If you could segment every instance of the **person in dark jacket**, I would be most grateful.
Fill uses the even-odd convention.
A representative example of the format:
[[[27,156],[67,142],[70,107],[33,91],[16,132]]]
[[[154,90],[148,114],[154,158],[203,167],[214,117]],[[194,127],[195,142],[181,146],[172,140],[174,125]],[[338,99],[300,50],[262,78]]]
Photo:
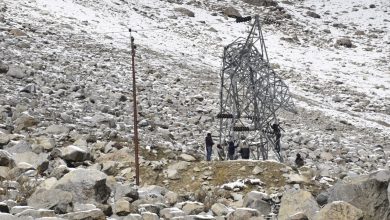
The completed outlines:
[[[275,150],[278,152],[280,152],[280,148],[281,132],[280,128],[281,129],[280,125],[276,123],[275,123],[273,124],[272,124],[271,128],[273,129],[273,133],[275,136]]]
[[[250,152],[248,144],[247,145],[246,141],[243,141],[241,146],[240,149],[241,147],[240,151],[242,159],[249,159],[250,155]]]
[[[213,147],[214,143],[212,139],[211,133],[207,133],[207,135],[205,139],[206,149],[206,155],[207,161],[210,161],[211,159],[212,149],[212,145]]]
[[[304,161],[300,154],[298,153],[297,152],[295,163],[297,167],[300,167],[304,165]]]
[[[229,160],[234,160],[235,150],[235,149],[239,146],[235,144],[233,140],[231,140],[230,142],[229,140],[228,147],[228,156]]]

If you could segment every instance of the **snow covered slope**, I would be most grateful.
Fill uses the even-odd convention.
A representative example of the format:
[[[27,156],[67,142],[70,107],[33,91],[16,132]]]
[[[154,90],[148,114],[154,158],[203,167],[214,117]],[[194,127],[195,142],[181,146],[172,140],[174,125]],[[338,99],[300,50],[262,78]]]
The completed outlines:
[[[290,87],[299,114],[281,113],[282,125],[286,131],[283,141],[286,155],[291,161],[297,152],[303,153],[310,165],[322,160],[331,164],[341,157],[348,164],[346,168],[362,172],[377,166],[385,166],[387,161],[375,146],[382,145],[386,150],[390,150],[390,41],[389,37],[390,5],[389,0],[374,0],[369,3],[364,0],[326,0],[278,1],[278,7],[254,6],[239,0],[197,0],[22,0],[18,1],[4,0],[7,9],[3,16],[5,20],[0,26],[3,39],[2,50],[3,61],[9,64],[22,63],[32,70],[35,62],[44,63],[47,67],[36,71],[38,75],[53,77],[54,93],[58,81],[68,85],[68,79],[72,78],[71,83],[84,87],[88,97],[92,97],[99,107],[74,99],[56,99],[51,113],[63,109],[75,119],[72,123],[88,126],[99,118],[93,109],[107,106],[119,110],[120,114],[103,115],[117,122],[122,136],[126,136],[132,129],[131,106],[127,103],[113,102],[109,99],[123,95],[130,97],[130,75],[129,27],[137,45],[137,67],[139,84],[141,132],[143,145],[172,147],[189,151],[203,144],[203,137],[207,130],[217,134],[218,124],[214,116],[218,113],[219,74],[223,47],[239,37],[245,37],[249,27],[248,23],[236,23],[222,13],[229,6],[234,7],[243,16],[259,14],[264,21],[263,30],[271,64]],[[10,86],[10,80],[2,82],[4,92],[20,89],[24,84]],[[12,28],[21,30],[27,35],[5,39]],[[350,39],[351,45],[343,46],[336,42],[341,39]],[[114,128],[94,128],[98,134]],[[14,46],[27,41],[31,48]],[[41,102],[51,104],[51,99],[42,96]],[[331,153],[331,158],[324,156],[323,152]],[[5,99],[12,100],[12,93]],[[352,159],[360,157],[360,163]]]

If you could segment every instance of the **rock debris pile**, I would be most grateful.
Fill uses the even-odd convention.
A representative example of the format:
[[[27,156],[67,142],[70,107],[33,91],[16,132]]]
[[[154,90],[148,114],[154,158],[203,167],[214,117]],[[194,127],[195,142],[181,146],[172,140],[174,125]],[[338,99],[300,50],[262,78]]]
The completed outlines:
[[[390,21],[386,18],[366,26],[344,22],[344,15],[363,12],[386,13],[380,5],[384,1],[377,0],[368,5],[362,1],[351,6],[345,3],[345,11],[331,11],[336,9],[311,1],[244,0],[240,1],[164,0],[137,1],[115,0],[100,1],[38,0],[20,1],[2,0],[0,7],[0,220],[53,220],[70,219],[74,220],[193,219],[277,219],[281,220],[314,219],[354,219],[359,220],[390,219],[390,175],[388,157],[388,145],[390,102],[387,96],[389,85],[383,74],[388,74],[388,63],[382,54],[390,51],[381,44],[389,45],[388,33],[382,30]],[[233,23],[231,17],[262,14],[267,45],[270,45],[271,64],[290,86],[297,105],[298,115],[280,113],[283,129],[282,152],[287,162],[239,160],[204,162],[204,135],[209,132],[216,136],[218,130],[219,64],[223,46],[246,34],[246,25]],[[140,141],[141,186],[133,185],[135,180],[132,109],[133,105],[128,27],[132,27],[137,46],[136,59]],[[297,152],[305,159],[305,166],[296,169],[294,161]],[[316,53],[324,53],[320,61],[325,63],[320,69],[316,64]],[[368,61],[358,60],[365,56],[373,58]],[[359,87],[364,81],[368,87]]]

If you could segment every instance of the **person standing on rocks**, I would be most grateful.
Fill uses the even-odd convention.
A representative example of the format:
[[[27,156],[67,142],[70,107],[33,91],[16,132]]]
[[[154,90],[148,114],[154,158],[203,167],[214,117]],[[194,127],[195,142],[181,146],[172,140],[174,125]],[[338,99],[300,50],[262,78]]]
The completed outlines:
[[[249,147],[245,140],[242,143],[240,151],[242,159],[249,159],[250,155]]]
[[[300,154],[298,153],[297,152],[295,163],[297,167],[300,167],[304,165],[304,161]]]
[[[235,154],[235,150],[238,146],[238,144],[235,144],[233,140],[231,140],[230,142],[229,140],[228,147],[228,156],[229,160],[234,160],[235,158],[234,159]]]
[[[214,143],[212,139],[211,133],[207,133],[207,135],[205,139],[206,147],[206,155],[207,161],[210,161],[211,159],[212,149],[212,145],[213,147]]]
[[[275,123],[270,127],[273,129],[273,133],[275,136],[275,149],[279,154],[280,150],[280,146],[281,132],[280,128],[281,129],[280,125],[276,123]]]

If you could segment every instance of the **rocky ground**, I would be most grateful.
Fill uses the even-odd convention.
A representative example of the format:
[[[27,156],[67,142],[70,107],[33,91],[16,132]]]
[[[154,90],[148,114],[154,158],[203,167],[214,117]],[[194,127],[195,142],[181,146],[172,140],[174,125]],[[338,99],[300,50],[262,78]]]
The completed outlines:
[[[141,1],[107,0],[102,1],[40,0],[18,1],[2,0],[0,7],[0,219],[270,219],[390,219],[388,192],[390,175],[388,158],[390,126],[389,73],[389,42],[390,4],[384,0],[376,0],[369,4],[361,0],[351,2],[285,1],[260,0],[226,1],[159,1],[155,0]],[[228,16],[260,14],[271,65],[290,87],[298,113],[279,112],[284,131],[282,143],[286,164],[269,161],[218,161],[215,155],[212,162],[204,161],[203,143],[206,132],[218,133],[219,70],[223,46],[246,34],[249,25],[235,22]],[[129,44],[129,26],[137,46],[136,60],[141,159],[141,187],[134,186],[134,161],[131,68]],[[294,168],[293,160],[299,151],[307,162],[303,168]]]

